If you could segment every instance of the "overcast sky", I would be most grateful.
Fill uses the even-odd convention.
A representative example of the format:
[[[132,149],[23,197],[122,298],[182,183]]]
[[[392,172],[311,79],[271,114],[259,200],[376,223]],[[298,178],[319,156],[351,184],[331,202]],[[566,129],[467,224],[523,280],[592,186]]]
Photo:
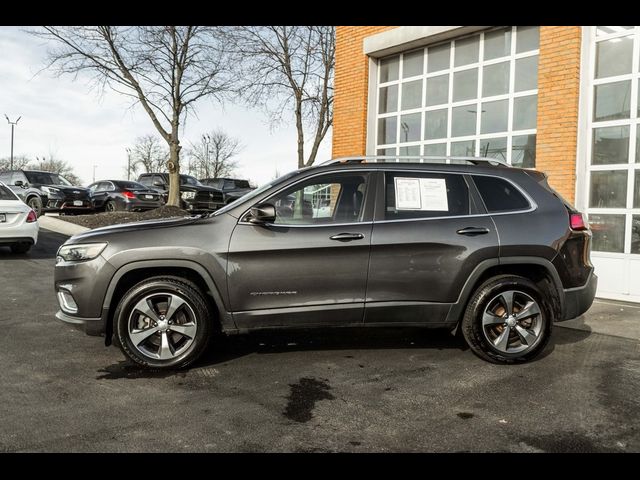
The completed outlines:
[[[130,100],[110,91],[103,95],[90,89],[86,78],[69,76],[55,77],[48,71],[37,73],[45,64],[47,45],[44,40],[31,36],[18,27],[0,27],[0,158],[10,156],[10,127],[4,118],[6,113],[12,121],[22,115],[15,131],[14,156],[25,155],[32,158],[53,155],[69,162],[86,186],[93,179],[93,165],[96,165],[96,180],[110,178],[126,178],[127,157],[125,147],[133,145],[136,137],[150,133],[157,134],[149,118],[140,105],[130,108]],[[181,144],[187,149],[201,134],[221,126],[228,134],[240,139],[246,147],[237,158],[239,162],[238,175],[259,185],[273,179],[276,169],[282,174],[297,168],[295,127],[290,124],[271,131],[263,113],[228,104],[224,108],[205,98],[197,105],[197,117],[190,115],[181,136]],[[330,158],[331,140],[329,132],[323,143],[316,161],[321,162]]]

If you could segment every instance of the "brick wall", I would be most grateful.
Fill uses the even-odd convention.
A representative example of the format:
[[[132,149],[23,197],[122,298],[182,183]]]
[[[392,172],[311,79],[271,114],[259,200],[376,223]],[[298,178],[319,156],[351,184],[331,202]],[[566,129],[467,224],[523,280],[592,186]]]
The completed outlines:
[[[366,133],[368,82],[368,58],[363,52],[363,39],[367,37],[396,27],[388,26],[337,26],[336,31],[336,56],[335,79],[334,112],[332,139],[332,157],[366,154]]]
[[[581,33],[581,26],[540,26],[539,88],[538,103],[536,169],[546,172],[549,176],[549,182],[559,193],[573,203],[575,195],[576,173],[576,159],[579,97]]]

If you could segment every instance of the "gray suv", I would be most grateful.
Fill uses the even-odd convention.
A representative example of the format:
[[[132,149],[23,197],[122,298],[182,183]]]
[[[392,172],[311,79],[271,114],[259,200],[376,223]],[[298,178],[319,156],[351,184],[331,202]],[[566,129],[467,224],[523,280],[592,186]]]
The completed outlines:
[[[125,355],[140,366],[156,368],[186,367],[202,354],[216,330],[230,334],[268,328],[348,326],[420,326],[460,331],[475,354],[496,363],[524,362],[537,356],[548,342],[554,322],[574,318],[592,306],[597,280],[590,262],[591,233],[583,216],[549,187],[545,174],[479,158],[420,159],[376,157],[359,157],[332,161],[290,173],[246,195],[242,199],[211,214],[121,225],[97,229],[70,238],[58,251],[55,272],[55,287],[60,307],[57,319],[82,326],[88,334],[104,334],[108,346],[114,334]]]

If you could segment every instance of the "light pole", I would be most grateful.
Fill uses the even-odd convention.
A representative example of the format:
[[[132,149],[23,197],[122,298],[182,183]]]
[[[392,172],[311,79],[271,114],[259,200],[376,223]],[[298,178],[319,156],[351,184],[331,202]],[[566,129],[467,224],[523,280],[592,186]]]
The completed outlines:
[[[95,183],[96,179],[95,181],[95,174],[97,166],[95,163],[93,166],[93,182],[91,183]]]
[[[209,179],[209,145],[211,141],[209,134],[205,134],[204,136],[203,134],[203,141],[205,144],[205,177]]]
[[[128,147],[125,148],[125,149],[127,153],[128,161],[127,178],[128,182],[130,180],[131,166],[131,149]]]
[[[17,124],[21,118],[21,116],[19,116],[15,122],[11,122],[8,116],[5,113],[5,119],[6,117],[7,121],[11,126],[11,144],[10,165],[10,170],[13,170],[13,166],[14,136],[14,128]]]

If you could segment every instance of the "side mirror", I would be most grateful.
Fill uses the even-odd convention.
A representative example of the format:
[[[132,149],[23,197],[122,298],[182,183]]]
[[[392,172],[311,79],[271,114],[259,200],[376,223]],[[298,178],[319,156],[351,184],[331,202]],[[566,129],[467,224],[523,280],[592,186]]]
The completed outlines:
[[[20,180],[16,180],[18,181],[15,181],[14,185],[19,187],[23,187],[24,186],[24,182]]]
[[[266,203],[256,205],[250,209],[250,216],[247,220],[251,223],[258,224],[264,224],[271,223],[275,222],[276,218],[276,210],[274,205]]]

